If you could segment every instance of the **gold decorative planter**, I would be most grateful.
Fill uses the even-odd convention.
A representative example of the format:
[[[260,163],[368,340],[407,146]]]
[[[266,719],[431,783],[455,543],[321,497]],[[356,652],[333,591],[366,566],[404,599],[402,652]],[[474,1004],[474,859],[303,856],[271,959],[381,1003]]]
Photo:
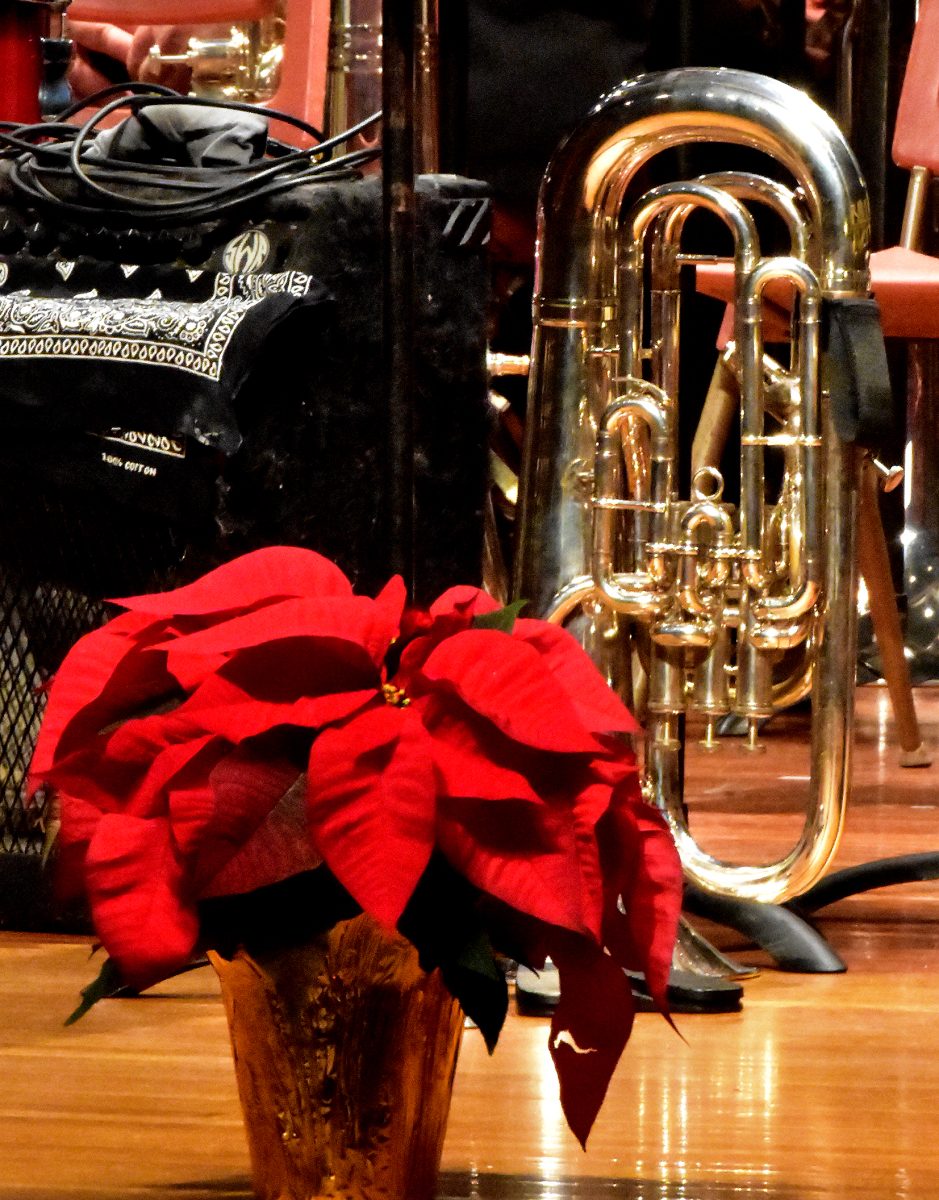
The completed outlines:
[[[462,1028],[462,1014],[436,970],[428,975],[419,968],[417,952],[405,939],[388,933],[366,914],[340,923],[303,947],[255,959],[240,951],[231,961],[209,954],[220,981],[228,1018],[257,1196],[264,1200],[433,1200]]]

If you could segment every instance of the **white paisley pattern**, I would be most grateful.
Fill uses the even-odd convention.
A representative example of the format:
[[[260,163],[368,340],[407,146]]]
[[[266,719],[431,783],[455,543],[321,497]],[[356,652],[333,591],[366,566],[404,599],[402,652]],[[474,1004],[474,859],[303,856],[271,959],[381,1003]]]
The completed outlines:
[[[224,354],[235,332],[248,313],[267,296],[282,293],[304,296],[312,284],[312,277],[295,271],[251,277],[219,275],[212,299],[194,302],[146,298],[105,299],[94,295],[65,298],[34,297],[23,291],[0,296],[0,358],[36,358],[49,357],[127,361],[169,366],[215,381],[220,379]]]
[[[308,294],[315,281],[313,276],[303,272],[293,270],[273,273],[233,274],[222,272],[217,273],[214,282],[213,299],[238,297],[260,299],[269,295],[286,293],[296,296],[303,296]]]

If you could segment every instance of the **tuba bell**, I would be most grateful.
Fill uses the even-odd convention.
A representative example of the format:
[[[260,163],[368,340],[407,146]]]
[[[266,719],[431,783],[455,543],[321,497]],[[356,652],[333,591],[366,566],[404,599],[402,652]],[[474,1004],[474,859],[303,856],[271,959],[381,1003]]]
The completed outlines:
[[[804,892],[827,869],[839,842],[848,793],[856,634],[855,530],[860,459],[856,447],[838,439],[833,423],[821,321],[832,305],[868,297],[869,204],[857,163],[834,122],[806,96],[781,82],[738,70],[693,68],[640,76],[607,95],[560,147],[547,169],[539,201],[534,320],[526,442],[520,493],[514,589],[538,615],[569,626],[605,675],[644,719],[644,784],[674,833],[687,877],[709,891],[770,903]],[[756,866],[720,862],[698,846],[689,830],[683,788],[686,724],[736,715],[755,749],[760,722],[810,688],[812,695],[810,794],[799,842],[779,861]],[[684,248],[685,226],[702,209],[732,238],[735,288],[733,341],[726,354],[739,388],[739,504],[724,499],[725,481],[715,461],[698,462],[685,489],[680,483],[679,422],[680,269],[695,257]],[[762,313],[767,288],[793,296],[789,362],[781,366],[763,352]],[[736,161],[759,157],[760,169],[681,174],[698,143],[728,145]],[[760,246],[768,220],[783,231],[783,252],[764,253]],[[648,185],[675,162],[679,178]]]

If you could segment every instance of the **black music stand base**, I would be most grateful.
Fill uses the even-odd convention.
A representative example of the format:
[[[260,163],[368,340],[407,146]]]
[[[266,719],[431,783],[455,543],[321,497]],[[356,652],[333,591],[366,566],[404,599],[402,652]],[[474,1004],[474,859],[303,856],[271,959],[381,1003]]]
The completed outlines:
[[[736,980],[698,974],[673,968],[669,975],[668,994],[669,1010],[671,1014],[697,1014],[738,1012],[741,1007],[743,990]],[[560,984],[556,967],[549,961],[542,970],[536,971],[522,966],[518,967],[515,980],[515,994],[516,1010],[520,1016],[544,1016],[552,1014],[560,1000]],[[636,1011],[654,1011],[654,1005],[642,974],[637,972],[626,972],[630,982]]]
[[[928,851],[877,860],[833,872],[804,894],[789,902],[786,907],[796,916],[803,917],[849,896],[893,885],[939,879],[939,851]]]
[[[821,934],[800,914],[785,906],[733,898],[706,891],[693,884],[686,884],[684,902],[685,912],[739,932],[770,955],[781,970],[809,974],[842,973],[848,968]]]
[[[685,886],[685,908],[687,912],[740,932],[771,956],[780,969],[800,973],[842,973],[848,968],[820,933],[809,922],[810,915],[842,899],[886,886],[939,879],[939,850],[876,860],[831,873],[805,893],[781,906],[717,896],[691,884]]]

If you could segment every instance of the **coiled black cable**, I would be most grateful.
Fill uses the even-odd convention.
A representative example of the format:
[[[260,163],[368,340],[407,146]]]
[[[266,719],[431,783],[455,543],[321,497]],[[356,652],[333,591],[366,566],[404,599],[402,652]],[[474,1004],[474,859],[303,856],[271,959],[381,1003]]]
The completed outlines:
[[[380,122],[380,111],[333,138],[324,138],[322,132],[300,118],[277,110],[241,102],[184,96],[161,85],[131,83],[113,85],[66,109],[55,123],[17,126],[0,122],[0,157],[12,158],[9,181],[30,203],[82,224],[94,220],[150,227],[187,224],[223,218],[244,205],[304,184],[352,177],[359,167],[380,156],[380,147],[365,147],[334,157],[334,151]],[[170,104],[245,112],[290,125],[314,140],[315,145],[301,150],[270,140],[266,157],[249,164],[206,168],[98,158],[89,161],[85,153],[105,118],[124,107],[134,113],[148,106]],[[95,109],[83,123],[69,121],[87,108]]]

